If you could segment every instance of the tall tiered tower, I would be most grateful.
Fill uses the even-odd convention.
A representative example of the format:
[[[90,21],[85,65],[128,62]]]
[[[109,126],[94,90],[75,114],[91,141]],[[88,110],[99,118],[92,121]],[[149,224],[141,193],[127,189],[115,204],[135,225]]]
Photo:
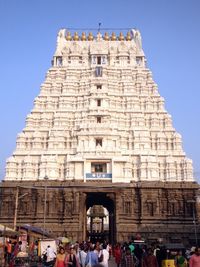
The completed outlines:
[[[122,33],[117,37],[114,32],[110,37],[106,32],[103,38],[100,32],[95,38],[91,32],[88,37],[84,32],[81,37],[75,32],[73,38],[68,30],[60,30],[57,39],[57,46],[52,63],[52,67],[48,70],[45,81],[42,85],[40,93],[35,99],[33,111],[27,116],[26,125],[17,138],[17,148],[7,162],[5,180],[41,180],[46,175],[52,180],[77,180],[86,181],[92,179],[103,179],[110,180],[114,183],[123,182],[128,183],[132,181],[193,181],[192,161],[185,157],[182,147],[181,136],[175,130],[172,125],[171,117],[164,108],[164,99],[159,95],[156,84],[153,80],[151,72],[146,65],[146,60],[142,47],[140,32],[132,29],[125,37]]]
[[[81,241],[87,238],[102,238],[111,241],[126,241],[139,232],[147,242],[162,240],[172,242],[172,237],[187,243],[194,244],[198,214],[196,207],[196,198],[198,185],[194,180],[191,160],[187,159],[183,151],[181,137],[173,128],[171,117],[164,108],[164,99],[159,95],[156,83],[152,80],[152,75],[146,64],[146,59],[143,51],[140,32],[133,29],[124,36],[123,33],[101,34],[99,31],[97,35],[82,33],[80,37],[76,31],[72,37],[68,30],[63,29],[58,32],[56,51],[39,95],[35,98],[33,110],[27,117],[25,128],[18,136],[16,149],[7,162],[5,179],[0,185],[0,222],[9,225],[18,225],[28,223],[50,230],[57,234]],[[96,233],[93,226],[93,216],[91,216],[90,227],[87,227],[87,212],[96,205],[107,209],[108,224],[104,228],[103,217],[97,218],[101,223],[101,233]],[[109,231],[105,230],[109,224]]]

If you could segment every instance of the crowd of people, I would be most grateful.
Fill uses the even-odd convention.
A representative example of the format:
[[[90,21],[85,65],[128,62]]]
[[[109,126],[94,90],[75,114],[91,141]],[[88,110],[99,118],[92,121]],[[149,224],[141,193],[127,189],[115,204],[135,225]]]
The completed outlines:
[[[97,241],[95,245],[89,242],[85,242],[79,243],[78,242],[73,245],[62,247],[64,246],[60,246],[58,253],[53,261],[51,266],[60,267],[109,267],[109,261],[111,258],[114,260],[116,267],[161,267],[165,266],[162,262],[170,259],[173,263],[175,267],[200,267],[200,248],[196,246],[195,250],[188,254],[185,250],[172,251],[173,253],[164,247],[158,246],[153,245],[148,247],[144,245],[134,244],[131,242],[122,244],[118,243],[113,247],[109,244],[105,242],[101,244]],[[47,263],[47,264],[43,266],[50,266],[48,262]]]
[[[124,245],[117,244],[114,248],[113,253],[117,267],[121,266],[122,267],[173,267],[171,266],[178,267],[200,267],[200,248],[196,246],[195,250],[189,253],[186,253],[186,250],[175,250],[171,251],[164,246],[161,246],[154,244],[150,246],[135,244],[131,242],[129,244],[125,243]]]
[[[13,267],[17,266],[58,267],[108,267],[110,262],[112,267],[114,266],[119,267],[164,267],[170,266],[164,264],[166,260],[173,260],[173,267],[200,267],[200,247],[196,247],[195,250],[190,253],[185,253],[185,250],[170,251],[163,246],[153,245],[149,246],[138,244],[131,242],[122,244],[118,243],[112,246],[108,243],[104,242],[103,243],[97,242],[95,244],[88,242],[62,244],[61,241],[57,246],[56,250],[49,245],[40,257],[38,257],[38,243],[36,242],[32,245],[31,256],[36,256],[37,260],[34,265],[30,265],[28,262],[23,265],[17,265],[13,260],[16,254],[16,253],[20,251],[21,242],[17,243],[12,250],[11,245],[8,241],[5,252],[5,256],[7,264],[6,266]]]

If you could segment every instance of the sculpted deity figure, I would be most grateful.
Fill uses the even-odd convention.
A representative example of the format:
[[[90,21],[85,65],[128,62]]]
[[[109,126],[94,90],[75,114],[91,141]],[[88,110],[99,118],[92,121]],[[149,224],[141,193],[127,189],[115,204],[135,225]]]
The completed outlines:
[[[142,48],[142,40],[141,35],[139,31],[140,30],[132,29],[131,32],[137,48],[141,50]]]
[[[66,29],[62,29],[58,32],[57,39],[57,45],[56,54],[60,54],[62,49],[64,45],[66,32]]]
[[[67,29],[62,29],[58,32],[57,39],[58,44],[60,40],[60,39],[65,38],[66,30]]]

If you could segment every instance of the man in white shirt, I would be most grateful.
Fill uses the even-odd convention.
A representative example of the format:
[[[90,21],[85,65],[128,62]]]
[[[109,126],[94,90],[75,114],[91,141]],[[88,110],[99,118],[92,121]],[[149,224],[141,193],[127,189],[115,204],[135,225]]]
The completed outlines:
[[[48,266],[52,266],[51,265],[53,266],[56,258],[56,253],[53,248],[49,245],[48,246],[46,250],[47,259],[46,262]]]

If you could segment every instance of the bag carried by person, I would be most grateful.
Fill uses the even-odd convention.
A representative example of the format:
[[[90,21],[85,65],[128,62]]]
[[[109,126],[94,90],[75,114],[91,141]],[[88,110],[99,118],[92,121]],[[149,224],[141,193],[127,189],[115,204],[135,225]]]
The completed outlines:
[[[103,253],[101,251],[101,254],[98,258],[98,262],[102,262],[103,260]]]
[[[45,262],[46,264],[47,258],[47,253],[43,254],[42,260],[44,264]]]

